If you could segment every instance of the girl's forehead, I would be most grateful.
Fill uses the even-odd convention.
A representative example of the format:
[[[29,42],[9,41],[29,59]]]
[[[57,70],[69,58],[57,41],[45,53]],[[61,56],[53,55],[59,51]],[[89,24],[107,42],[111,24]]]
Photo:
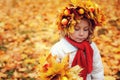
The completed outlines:
[[[77,20],[76,26],[81,26],[88,27],[89,26],[89,22],[86,20],[82,19],[78,21]]]

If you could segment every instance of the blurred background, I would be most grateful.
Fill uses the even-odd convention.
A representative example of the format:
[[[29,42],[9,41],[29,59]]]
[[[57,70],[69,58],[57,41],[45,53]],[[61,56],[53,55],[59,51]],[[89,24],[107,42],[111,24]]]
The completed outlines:
[[[64,7],[64,6],[70,2],[70,0],[0,0],[0,80],[40,80],[38,74],[39,76],[39,72],[36,71],[38,65],[40,65],[39,60],[41,55],[42,56],[48,54],[51,47],[51,46],[59,40],[59,35],[57,29],[57,27],[55,23],[57,18],[57,14],[60,8]],[[120,0],[92,0],[99,4],[100,6],[103,10],[105,14],[106,18],[106,24],[105,26],[97,27],[95,30],[95,34],[94,32],[95,37],[93,40],[97,45],[100,50],[104,67],[105,73],[104,71],[105,76],[105,80],[120,80],[120,9],[119,4],[120,6]]]

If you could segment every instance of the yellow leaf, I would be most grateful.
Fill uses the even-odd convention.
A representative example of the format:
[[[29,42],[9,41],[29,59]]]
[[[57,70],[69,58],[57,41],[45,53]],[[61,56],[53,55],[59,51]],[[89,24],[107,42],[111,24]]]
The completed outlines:
[[[78,0],[71,0],[71,1],[75,6],[78,2]]]
[[[28,63],[35,63],[35,59],[26,59],[24,62],[27,64]]]
[[[74,26],[70,26],[69,28],[69,32],[72,33],[74,32]]]
[[[110,76],[105,76],[105,79],[103,80],[116,80],[114,77]]]
[[[61,64],[65,66],[68,66],[69,64],[68,65],[69,61],[69,55],[68,55],[62,59]]]
[[[62,76],[62,80],[68,80],[68,78],[64,76],[63,78]]]

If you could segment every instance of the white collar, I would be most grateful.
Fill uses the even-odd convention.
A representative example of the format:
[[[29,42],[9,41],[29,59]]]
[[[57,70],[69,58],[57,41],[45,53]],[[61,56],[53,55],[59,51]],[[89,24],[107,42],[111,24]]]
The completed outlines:
[[[64,38],[63,37],[60,41],[61,46],[62,46],[64,51],[66,52],[64,53],[69,53],[73,52],[77,50],[78,49],[71,44]]]

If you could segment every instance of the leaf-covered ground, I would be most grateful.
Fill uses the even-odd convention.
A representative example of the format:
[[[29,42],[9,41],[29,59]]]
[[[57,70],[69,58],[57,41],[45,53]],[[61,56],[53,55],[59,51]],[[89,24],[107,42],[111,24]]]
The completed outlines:
[[[0,0],[0,80],[39,80],[39,72],[37,72],[38,67],[39,63],[40,56],[46,55],[53,44],[59,40],[59,35],[55,23],[57,16],[58,10],[69,2],[69,0],[17,0]],[[96,0],[97,3],[100,4],[104,11],[107,19],[107,23],[106,25],[101,27],[97,27],[95,31],[95,38],[92,40],[95,41],[97,45],[100,50],[105,70],[105,80],[113,80],[120,79],[120,27],[120,7],[118,7],[120,3],[120,1],[118,0],[100,0],[98,1]]]

